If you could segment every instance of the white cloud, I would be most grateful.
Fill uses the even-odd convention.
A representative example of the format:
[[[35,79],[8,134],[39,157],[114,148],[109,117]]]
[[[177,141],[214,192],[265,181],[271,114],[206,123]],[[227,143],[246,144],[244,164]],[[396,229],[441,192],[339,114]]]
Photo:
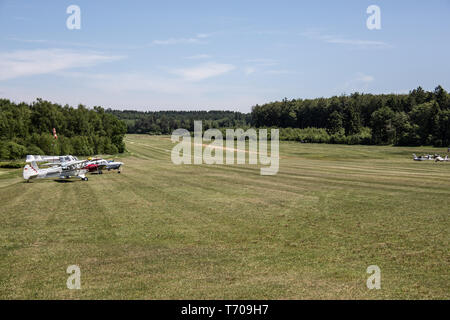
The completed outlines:
[[[66,70],[54,73],[57,77],[51,85],[37,86],[31,85],[26,82],[8,85],[8,82],[0,82],[0,96],[17,101],[33,101],[38,97],[63,104],[77,105],[81,103],[90,106],[101,105],[105,107],[138,109],[143,110],[156,109],[199,110],[224,109],[250,111],[250,107],[255,104],[273,100],[282,95],[277,87],[257,87],[244,81],[240,83],[228,83],[212,81],[190,81],[191,78],[177,77],[157,72],[162,70],[171,71],[166,69],[157,68],[146,71],[98,73],[87,67],[86,69]]]
[[[364,40],[356,39],[349,39],[344,37],[333,35],[327,35],[314,31],[302,32],[301,35],[310,39],[323,41],[327,43],[347,45],[355,46],[360,47],[387,47],[390,45],[385,42],[381,41]]]
[[[247,59],[246,62],[252,63],[257,65],[260,66],[271,66],[278,65],[278,61],[274,59],[261,58],[257,58],[255,59]]]
[[[65,41],[58,41],[43,39],[29,39],[13,37],[6,37],[5,40],[18,42],[25,43],[41,44],[45,44],[48,46],[59,47],[63,47],[67,46],[72,47],[84,47],[89,48],[95,50],[106,46],[99,43],[92,44],[90,43],[71,42]],[[122,50],[125,46],[119,46]]]
[[[154,72],[144,73],[140,72],[132,73],[92,73],[88,70],[78,71],[62,72],[59,80],[51,86],[37,87],[21,84],[10,86],[4,86],[0,83],[0,91],[3,97],[17,101],[23,101],[32,102],[38,97],[62,104],[77,105],[81,103],[90,106],[100,105],[106,107],[146,110],[154,109],[163,110],[205,110],[220,109],[250,111],[250,107],[258,103],[275,100],[281,93],[275,88],[258,88],[246,83],[234,84],[215,83],[214,81],[202,82],[187,81],[181,78],[158,76]]]
[[[30,43],[47,43],[50,41],[43,39],[24,39],[12,37],[9,37],[5,39],[8,40],[15,41],[19,42]]]
[[[256,72],[256,68],[252,67],[248,67],[244,68],[244,73],[247,75],[249,75]]]
[[[136,73],[103,74],[75,74],[77,73],[71,75],[73,76],[83,78],[87,81],[89,86],[114,94],[120,93],[141,92],[151,92],[175,95],[185,95],[195,90],[198,91],[198,89],[190,84],[178,79],[170,79],[152,75]]]
[[[369,83],[374,81],[375,80],[373,76],[362,74],[364,73],[358,73],[355,79],[355,81],[365,83]]]
[[[111,56],[93,52],[81,52],[59,49],[37,49],[35,50],[21,50],[10,52],[0,52],[0,80],[4,80],[21,77],[28,76],[53,73],[75,68],[92,66],[101,63],[114,61],[123,58],[119,56]]]
[[[282,69],[276,70],[278,69],[268,70],[261,70],[257,68],[253,67],[245,67],[244,69],[244,73],[247,75],[249,75],[257,72],[266,74],[271,75],[282,75],[291,74],[295,74],[298,73],[290,70]]]
[[[246,59],[245,62],[250,65],[244,67],[244,72],[247,76],[248,75],[258,72],[262,72],[266,73],[268,72],[263,70],[266,70],[268,66],[269,67],[275,66],[279,64],[280,63],[276,60],[267,58],[255,58],[251,59]]]
[[[166,45],[183,44],[198,43],[201,41],[197,38],[169,38],[171,39],[161,40],[154,40],[152,43],[156,45]]]
[[[235,69],[235,66],[230,64],[224,64],[216,63],[210,62],[212,63],[206,63],[193,67],[189,68],[185,68],[175,69],[170,72],[180,76],[184,79],[190,81],[198,81],[217,76],[227,73]]]
[[[364,92],[368,90],[370,83],[371,83],[376,80],[373,76],[364,74],[365,73],[359,72],[353,76],[353,78],[345,82],[341,87],[337,88],[337,91],[342,92],[342,91],[347,92]]]
[[[325,41],[329,43],[341,44],[345,44],[357,46],[387,46],[387,43],[380,41],[360,40],[352,39],[334,38],[330,38]]]
[[[185,59],[194,59],[192,60],[201,59],[207,59],[211,58],[211,56],[207,54],[198,54],[196,55],[185,57]]]
[[[151,44],[158,45],[169,45],[182,44],[186,44],[203,43],[202,40],[203,39],[210,37],[210,34],[200,33],[201,34],[197,34],[195,37],[185,38],[171,38],[164,40],[154,40]]]
[[[276,75],[291,74],[295,74],[297,73],[291,70],[279,69],[281,70],[270,70],[266,71],[267,74]]]
[[[207,38],[211,36],[211,34],[204,33],[200,33],[195,36],[198,38]]]

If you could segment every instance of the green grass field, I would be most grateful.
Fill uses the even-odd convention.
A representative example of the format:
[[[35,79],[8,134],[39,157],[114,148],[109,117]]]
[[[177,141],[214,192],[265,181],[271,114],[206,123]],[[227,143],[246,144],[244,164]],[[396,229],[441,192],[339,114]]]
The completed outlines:
[[[411,153],[444,153],[444,149],[330,145],[282,143],[280,147],[280,170],[276,176],[260,176],[259,166],[245,165],[189,165],[175,166],[170,159],[172,144],[169,137],[126,136],[128,154],[120,159],[126,163],[121,175],[114,172],[89,176],[89,181],[58,182],[51,179],[23,183],[20,169],[0,169],[0,298],[5,299],[283,299],[439,299],[450,299],[449,249],[450,163],[412,162]],[[68,290],[66,268],[74,263],[81,268],[81,290]],[[381,269],[381,290],[367,290],[368,265],[378,265]]]

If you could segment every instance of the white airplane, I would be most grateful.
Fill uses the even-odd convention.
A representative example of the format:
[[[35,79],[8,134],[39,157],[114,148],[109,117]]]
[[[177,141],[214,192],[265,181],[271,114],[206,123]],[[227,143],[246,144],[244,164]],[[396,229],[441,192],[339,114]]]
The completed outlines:
[[[447,154],[445,158],[440,157],[442,156],[437,156],[435,159],[436,162],[446,162],[450,161],[448,157],[448,156]]]
[[[86,164],[87,160],[78,160],[78,158],[73,156],[41,156],[27,155],[26,164],[23,170],[23,177],[28,183],[31,179],[54,178],[67,179],[73,177],[82,178],[80,179],[86,181],[89,179],[84,175],[89,171],[86,168]],[[40,162],[46,162],[42,165],[49,166],[49,168],[40,169],[37,164]]]
[[[108,162],[107,160],[107,164],[106,168],[108,171],[113,170],[118,170],[118,173],[121,173],[121,167],[123,164],[123,162],[117,162],[113,160],[109,160]]]
[[[431,155],[421,156],[418,157],[416,154],[413,154],[413,160],[418,161],[434,160],[433,159],[433,157]]]

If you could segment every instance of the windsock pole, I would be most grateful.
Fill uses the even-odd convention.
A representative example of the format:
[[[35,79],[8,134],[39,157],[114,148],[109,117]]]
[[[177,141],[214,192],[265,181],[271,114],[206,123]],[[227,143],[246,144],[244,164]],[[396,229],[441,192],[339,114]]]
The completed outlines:
[[[56,133],[56,129],[54,127],[52,131],[53,135],[53,136],[55,140],[54,139],[53,145],[54,155],[56,155],[56,141],[58,138]]]

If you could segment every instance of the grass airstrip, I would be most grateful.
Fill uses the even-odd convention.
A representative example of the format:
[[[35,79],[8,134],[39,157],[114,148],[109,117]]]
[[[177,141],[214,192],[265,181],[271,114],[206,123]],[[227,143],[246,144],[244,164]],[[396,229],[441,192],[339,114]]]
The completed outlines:
[[[122,173],[106,172],[102,175],[90,175],[87,182],[76,180],[64,182],[47,179],[24,183],[19,169],[0,169],[0,299],[330,299],[450,299],[449,213],[450,205],[450,163],[418,162],[412,160],[412,153],[446,153],[445,149],[380,146],[357,146],[306,144],[282,142],[280,146],[280,169],[276,176],[261,176],[259,165],[173,165],[170,155],[173,145],[168,137],[140,135],[130,135],[125,138],[128,153],[119,158],[125,163]],[[69,290],[66,285],[68,265],[79,265],[81,272],[81,290]],[[366,284],[370,264],[381,268],[381,290],[369,290]]]

